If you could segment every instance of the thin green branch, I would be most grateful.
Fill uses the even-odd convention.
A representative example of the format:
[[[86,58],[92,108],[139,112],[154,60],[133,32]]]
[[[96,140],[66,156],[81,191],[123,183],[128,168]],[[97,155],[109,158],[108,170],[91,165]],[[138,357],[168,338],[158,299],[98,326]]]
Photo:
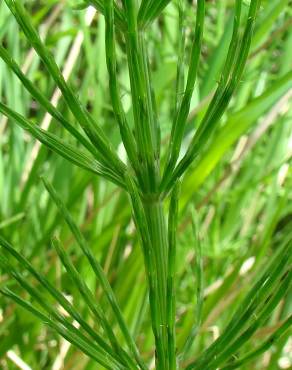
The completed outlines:
[[[292,271],[290,268],[290,271],[286,271],[281,277],[280,281],[278,285],[266,300],[260,305],[259,314],[253,316],[251,321],[253,321],[251,325],[237,338],[231,343],[220,353],[207,365],[206,370],[211,370],[217,367],[225,362],[231,358],[238,350],[241,347],[249,340],[254,333],[270,316],[272,312],[277,306],[282,298],[286,295],[291,285],[292,277]]]
[[[274,331],[274,333],[270,336],[261,344],[255,349],[249,352],[245,355],[239,359],[234,361],[227,365],[222,368],[222,370],[232,370],[238,368],[243,365],[244,365],[265,352],[273,345],[291,328],[292,324],[292,315],[290,315],[281,325],[279,328]]]
[[[145,366],[140,356],[139,352],[135,343],[131,335],[125,322],[120,308],[117,302],[115,295],[101,266],[94,256],[91,250],[88,246],[84,237],[80,231],[62,200],[48,181],[43,178],[42,179],[47,190],[61,213],[74,236],[79,246],[89,262],[106,296],[111,307],[130,350],[139,365],[142,369],[146,370]]]
[[[20,254],[4,239],[0,235],[0,244],[4,250],[19,262],[44,288],[60,305],[67,312],[73,317],[93,340],[100,346],[110,353],[115,357],[115,352],[113,352],[110,346],[106,343],[102,337],[95,332],[81,316],[71,303],[42,275],[33,267],[29,261]],[[0,255],[3,262],[3,257]]]
[[[38,103],[45,108],[48,113],[59,122],[60,122],[65,129],[69,132],[89,151],[95,156],[98,156],[99,154],[95,147],[91,143],[88,139],[83,136],[76,128],[67,121],[64,117],[52,104],[45,96],[43,93],[38,90],[35,86],[25,75],[21,70],[21,69],[12,57],[3,46],[0,45],[0,57],[5,63],[15,74],[18,77],[22,84]]]
[[[95,298],[83,279],[74,266],[63,247],[58,239],[54,238],[52,241],[52,244],[56,251],[69,276],[79,291],[85,302],[91,311],[103,328],[105,333],[109,339],[114,350],[124,361],[125,364],[131,369],[135,369],[135,365],[127,353],[123,349],[120,345],[112,329],[111,325],[108,321],[102,309],[95,303]]]
[[[178,164],[172,174],[165,177],[163,182],[161,185],[161,190],[168,192],[173,181],[183,175],[183,174],[195,159],[209,140],[219,120],[225,111],[230,101],[232,96],[240,81],[247,59],[249,51],[257,13],[260,4],[260,0],[251,0],[247,19],[244,34],[237,50],[235,52],[234,38],[237,39],[237,33],[240,11],[239,2],[237,6],[234,23],[235,32],[234,32],[226,62],[226,66],[229,72],[225,71],[221,80],[221,81],[226,83],[223,89],[221,84],[220,84],[198,129],[194,135],[185,155]],[[229,77],[227,79],[227,73]]]
[[[123,13],[122,9],[115,4],[114,5],[114,21],[117,27],[121,30],[125,30],[126,26],[126,22],[124,13]],[[90,4],[103,14],[107,13],[106,12],[105,8],[106,8],[108,0],[86,0],[88,4]]]
[[[63,78],[62,74],[52,55],[41,40],[39,34],[35,29],[28,14],[27,13],[20,0],[4,0],[30,43],[40,57],[43,61],[45,66],[61,91],[66,102],[72,113],[87,135],[99,152],[104,164],[118,172],[122,177],[126,167],[118,157],[104,133],[102,129],[97,125],[89,114],[81,104],[78,98]]]
[[[185,24],[186,8],[185,4],[183,0],[177,0],[178,16],[178,27],[177,31],[178,35],[177,48],[178,55],[177,62],[176,85],[174,102],[175,108],[175,117],[176,117],[180,108],[183,96],[183,92],[185,84],[185,75],[184,71],[185,67],[186,35],[186,26]]]
[[[261,307],[261,303],[267,299],[281,278],[283,272],[289,265],[289,261],[291,258],[291,254],[289,249],[291,246],[291,240],[290,243],[285,242],[278,252],[270,262],[260,277],[245,297],[234,314],[231,320],[218,339],[193,363],[187,368],[188,370],[201,368],[208,365],[212,359],[225,349],[232,339],[239,334],[242,329],[249,324],[249,320],[258,313],[258,309]]]
[[[6,116],[23,129],[27,131],[35,138],[52,150],[72,163],[91,172],[106,178],[118,185],[124,188],[123,180],[116,174],[102,165],[93,158],[92,158],[80,150],[76,147],[69,144],[55,135],[38,127],[38,126],[32,123],[21,115],[0,102],[0,112]]]
[[[73,344],[83,352],[93,359],[102,366],[103,366],[107,369],[111,370],[116,367],[118,369],[124,369],[116,361],[112,361],[108,356],[106,356],[85,340],[83,338],[79,333],[77,334],[73,328],[69,329],[51,319],[51,317],[41,312],[37,309],[30,303],[15,294],[7,288],[5,288],[0,290],[1,293],[9,298],[22,307],[27,311],[39,319],[44,323],[53,329],[69,342]]]
[[[201,52],[205,11],[205,0],[198,0],[197,4],[196,21],[194,40],[193,39],[186,86],[179,108],[174,119],[171,132],[169,148],[168,149],[167,160],[162,181],[162,187],[166,180],[172,173],[180,153],[181,145],[190,109],[190,105],[196,80],[197,73]]]
[[[145,56],[146,51],[143,45],[144,35],[139,33],[137,22],[137,9],[135,0],[124,0],[123,4],[127,17],[127,32],[125,32],[125,36],[129,71],[131,88],[135,127],[135,135],[137,143],[138,154],[138,158],[141,168],[141,172],[145,174],[144,179],[144,191],[151,192],[155,192],[157,188],[158,178],[158,173],[156,153],[157,145],[157,131],[155,121],[155,114],[153,105],[153,101],[151,93],[150,77],[146,67],[147,56]]]
[[[106,59],[109,76],[109,86],[114,114],[119,126],[121,136],[131,164],[139,178],[139,165],[137,157],[137,149],[135,140],[127,121],[120,97],[120,93],[117,78],[117,68],[115,43],[114,28],[114,4],[113,0],[108,0],[104,6],[106,26],[105,36],[106,54]]]
[[[156,19],[171,0],[142,0],[139,10],[138,17],[139,28],[145,28],[150,25],[150,23]]]

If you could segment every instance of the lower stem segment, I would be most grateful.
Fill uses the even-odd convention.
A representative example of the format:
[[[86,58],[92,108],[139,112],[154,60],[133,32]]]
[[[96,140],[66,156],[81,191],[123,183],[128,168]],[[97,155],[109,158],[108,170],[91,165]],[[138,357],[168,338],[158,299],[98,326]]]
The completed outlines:
[[[168,370],[168,359],[167,324],[167,278],[168,244],[167,229],[165,216],[163,210],[163,203],[159,200],[151,200],[147,199],[143,203],[145,213],[148,227],[151,245],[150,262],[152,271],[154,271],[152,284],[154,287],[154,297],[152,297],[152,304],[156,307],[152,307],[151,311],[154,312],[156,317],[151,319],[154,321],[153,326],[156,344],[156,370]]]

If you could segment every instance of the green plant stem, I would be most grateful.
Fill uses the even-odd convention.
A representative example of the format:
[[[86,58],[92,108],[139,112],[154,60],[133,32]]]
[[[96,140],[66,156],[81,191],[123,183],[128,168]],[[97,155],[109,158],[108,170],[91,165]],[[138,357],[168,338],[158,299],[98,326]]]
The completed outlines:
[[[143,199],[143,205],[147,221],[151,246],[153,251],[155,264],[150,267],[155,270],[156,280],[158,295],[157,294],[158,299],[156,303],[156,309],[159,313],[159,337],[161,341],[161,345],[163,350],[163,358],[157,358],[157,369],[168,369],[168,355],[167,351],[168,347],[167,332],[167,306],[166,302],[167,298],[166,296],[167,290],[167,276],[168,246],[166,221],[163,209],[163,205],[161,201],[157,199]]]
[[[149,292],[149,297],[151,320],[152,328],[155,340],[155,351],[157,370],[163,369],[164,361],[164,350],[161,337],[161,322],[160,305],[158,304],[159,298],[156,275],[157,270],[156,265],[155,255],[152,242],[151,243],[150,236],[149,227],[141,198],[136,185],[132,178],[126,174],[125,180],[130,196],[134,219],[143,253],[144,261]]]
[[[144,45],[144,34],[139,32],[137,22],[137,9],[135,0],[123,0],[124,9],[128,16],[127,23],[127,31],[124,36],[125,36],[127,54],[131,88],[133,109],[138,154],[138,158],[141,168],[141,173],[145,174],[142,185],[145,192],[154,192],[158,185],[158,173],[156,153],[157,147],[157,132],[155,122],[155,115],[153,103],[153,97],[151,93],[151,86],[149,72],[147,66],[147,57]]]

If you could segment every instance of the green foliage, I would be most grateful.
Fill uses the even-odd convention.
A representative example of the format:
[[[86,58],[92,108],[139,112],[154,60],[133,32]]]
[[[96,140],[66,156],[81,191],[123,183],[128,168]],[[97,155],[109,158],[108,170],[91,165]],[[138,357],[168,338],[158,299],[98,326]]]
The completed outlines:
[[[71,3],[6,0],[0,3],[0,135],[0,292],[0,368],[14,369],[16,357],[33,368],[50,369],[71,368],[78,369],[155,369],[159,370],[192,369],[276,369],[283,357],[291,328],[291,172],[289,168],[291,158],[292,118],[290,109],[292,82],[290,50],[292,46],[291,13],[288,1],[244,1],[196,2],[153,0],[87,0]],[[260,357],[268,351],[268,360]]]

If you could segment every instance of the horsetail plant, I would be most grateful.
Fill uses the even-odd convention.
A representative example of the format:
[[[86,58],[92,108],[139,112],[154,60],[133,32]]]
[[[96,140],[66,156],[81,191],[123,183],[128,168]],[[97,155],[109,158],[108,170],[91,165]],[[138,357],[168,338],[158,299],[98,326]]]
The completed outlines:
[[[104,130],[81,102],[73,88],[65,81],[57,63],[38,33],[21,0],[4,0],[30,44],[37,54],[62,94],[65,103],[78,125],[71,123],[28,78],[3,45],[0,45],[0,57],[38,104],[46,110],[79,144],[75,145],[42,128],[0,101],[0,112],[44,145],[73,164],[113,183],[128,195],[143,257],[149,304],[149,312],[154,340],[154,350],[150,356],[143,353],[124,316],[122,308],[104,270],[58,192],[44,175],[42,179],[45,188],[71,232],[82,254],[86,259],[103,294],[115,323],[111,322],[104,308],[78,270],[59,237],[52,237],[52,245],[69,277],[81,296],[95,325],[84,319],[78,310],[46,276],[38,272],[34,265],[0,235],[0,267],[8,274],[32,297],[31,302],[16,294],[8,287],[1,288],[2,293],[42,321],[102,367],[108,369],[149,369],[154,356],[156,370],[195,369],[232,369],[241,367],[266,350],[290,328],[291,315],[259,346],[250,352],[237,355],[256,330],[262,326],[291,287],[291,233],[282,241],[282,245],[245,296],[220,336],[195,358],[192,352],[193,343],[199,338],[203,319],[204,291],[203,283],[204,267],[203,261],[204,251],[196,215],[196,209],[192,208],[191,216],[196,243],[195,262],[196,305],[188,340],[177,346],[178,330],[176,323],[176,265],[179,204],[182,177],[207,147],[240,83],[248,58],[261,0],[250,0],[247,12],[243,0],[235,0],[233,15],[233,30],[225,60],[216,89],[186,148],[182,149],[192,100],[201,64],[206,10],[206,0],[198,0],[192,6],[195,16],[194,35],[189,36],[185,28],[185,4],[183,0],[174,1],[179,13],[179,31],[176,85],[173,120],[166,150],[162,144],[157,98],[151,67],[148,32],[170,2],[169,0],[99,0],[83,1],[80,8],[92,5],[105,19],[105,57],[112,110],[127,157],[125,161],[121,159]],[[120,41],[123,45],[128,68],[133,115],[132,122],[124,108],[118,69],[119,53],[117,49]],[[36,280],[41,289],[27,281],[27,272]],[[13,261],[19,264],[26,272],[20,274]],[[184,82],[184,66],[188,53],[186,80]],[[44,292],[50,296],[50,301],[46,300]],[[66,315],[56,308],[56,302]]]

